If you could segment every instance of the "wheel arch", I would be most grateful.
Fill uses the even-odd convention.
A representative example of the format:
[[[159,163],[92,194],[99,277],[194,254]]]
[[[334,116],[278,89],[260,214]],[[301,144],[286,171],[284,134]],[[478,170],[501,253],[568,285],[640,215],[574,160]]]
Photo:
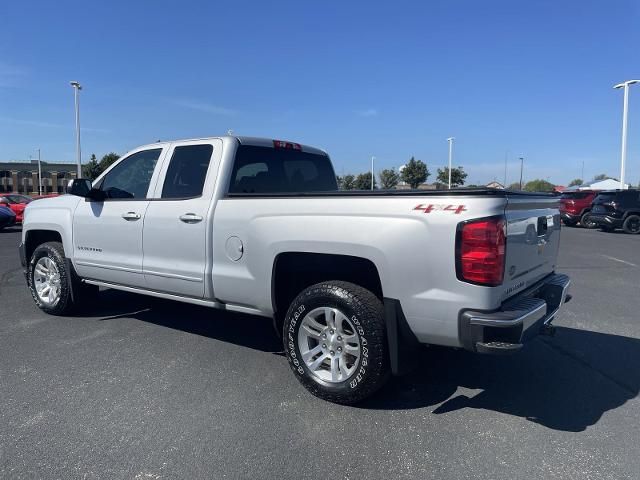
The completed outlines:
[[[28,262],[36,248],[40,245],[47,242],[54,241],[62,243],[65,248],[62,235],[59,231],[51,229],[31,229],[26,231],[24,236],[25,254],[26,261]]]
[[[297,295],[307,287],[320,282],[330,280],[338,280],[347,281],[363,287],[370,291],[383,301],[383,292],[380,274],[374,262],[367,258],[348,255],[289,251],[280,253],[273,260],[271,280],[271,298],[274,315],[276,319],[276,328],[280,324],[290,304]]]

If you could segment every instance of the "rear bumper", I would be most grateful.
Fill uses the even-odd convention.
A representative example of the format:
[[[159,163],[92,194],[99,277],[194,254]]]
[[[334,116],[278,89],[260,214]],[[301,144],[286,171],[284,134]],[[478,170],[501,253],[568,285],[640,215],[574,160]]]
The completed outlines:
[[[567,222],[576,223],[580,220],[581,216],[578,214],[574,214],[566,212],[561,212],[561,219]]]
[[[551,274],[540,282],[523,293],[505,302],[498,310],[488,311],[465,310],[460,315],[459,321],[461,343],[465,349],[480,353],[509,353],[519,350],[529,340],[539,334],[551,331],[551,323],[562,306],[570,297],[568,293],[571,281],[568,276],[559,274]]]
[[[593,222],[597,225],[617,228],[621,228],[624,220],[617,218],[606,215],[591,214],[591,218]]]

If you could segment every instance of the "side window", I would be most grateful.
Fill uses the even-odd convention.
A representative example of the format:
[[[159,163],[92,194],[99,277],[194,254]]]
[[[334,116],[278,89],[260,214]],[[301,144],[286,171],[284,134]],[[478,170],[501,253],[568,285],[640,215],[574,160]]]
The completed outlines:
[[[147,193],[152,175],[156,164],[162,149],[152,149],[135,153],[120,162],[103,178],[100,188],[106,195],[108,199],[142,199],[146,198]]]
[[[162,191],[161,198],[190,198],[197,197],[202,195],[205,180],[213,150],[213,146],[208,144],[203,145],[188,145],[176,147],[169,164],[165,178]]]

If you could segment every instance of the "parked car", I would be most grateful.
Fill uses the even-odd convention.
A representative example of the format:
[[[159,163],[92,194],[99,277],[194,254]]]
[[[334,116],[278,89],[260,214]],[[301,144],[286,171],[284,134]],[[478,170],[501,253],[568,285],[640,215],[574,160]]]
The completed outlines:
[[[9,208],[4,206],[0,206],[0,229],[10,226],[14,225],[16,221],[16,216],[14,212]]]
[[[635,234],[640,233],[640,190],[634,189],[620,190],[602,192],[597,195],[593,202],[591,214],[591,219],[600,228],[607,231],[612,231],[617,228],[622,228],[626,233]]]
[[[561,194],[560,205],[560,213],[564,224],[571,227],[575,226],[579,223],[586,228],[596,228],[597,226],[591,219],[591,205],[598,192],[593,190],[581,190],[577,191],[566,191]]]
[[[23,213],[26,207],[32,200],[32,198],[21,194],[10,193],[8,194],[3,194],[0,198],[0,205],[7,207],[15,213],[16,217],[16,223],[22,223],[23,219]]]
[[[412,367],[411,352],[422,343],[461,348],[480,353],[512,353],[537,334],[552,332],[551,323],[567,297],[569,277],[555,273],[561,228],[557,196],[490,189],[460,189],[433,191],[338,191],[334,169],[327,154],[319,149],[281,140],[229,136],[196,140],[154,143],[128,153],[93,181],[74,179],[68,195],[33,202],[28,208],[19,252],[35,305],[49,314],[65,314],[83,299],[88,307],[99,286],[273,318],[295,376],[312,394],[337,403],[354,403],[367,397],[383,385],[389,376]]]
[[[56,197],[61,195],[58,193],[48,193],[50,194],[35,195],[31,198],[34,200],[42,199],[47,198],[51,198]]]

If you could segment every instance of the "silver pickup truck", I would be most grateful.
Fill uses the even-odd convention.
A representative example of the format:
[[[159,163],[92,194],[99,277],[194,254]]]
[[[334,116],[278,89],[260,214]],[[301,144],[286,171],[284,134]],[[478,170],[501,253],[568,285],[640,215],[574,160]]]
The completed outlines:
[[[339,403],[354,403],[377,391],[391,374],[399,374],[412,366],[413,353],[420,344],[442,345],[482,353],[516,352],[531,336],[553,330],[550,323],[568,296],[569,277],[555,272],[561,227],[557,197],[487,189],[459,189],[439,191],[338,191],[333,167],[325,151],[287,141],[230,136],[148,144],[129,152],[92,183],[81,178],[70,184],[69,195],[32,202],[26,210],[20,252],[30,291],[37,306],[50,314],[66,314],[104,287],[272,318],[282,339],[291,368],[304,386],[316,396]]]

